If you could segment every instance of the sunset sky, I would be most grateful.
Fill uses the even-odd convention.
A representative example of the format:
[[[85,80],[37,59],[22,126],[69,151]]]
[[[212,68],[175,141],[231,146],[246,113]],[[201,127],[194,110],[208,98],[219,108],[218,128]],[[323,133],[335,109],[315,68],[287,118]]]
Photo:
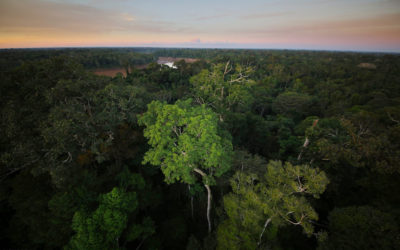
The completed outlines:
[[[249,48],[302,49],[400,52],[400,0],[244,0],[199,0],[195,1],[183,0],[73,0],[66,1],[55,0],[0,0],[0,48],[45,47],[152,46],[158,47]]]

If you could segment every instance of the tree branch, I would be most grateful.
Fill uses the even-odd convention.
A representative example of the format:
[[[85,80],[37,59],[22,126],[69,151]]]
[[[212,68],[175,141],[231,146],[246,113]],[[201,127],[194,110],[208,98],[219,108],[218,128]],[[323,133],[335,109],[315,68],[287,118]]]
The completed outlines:
[[[267,219],[265,223],[262,231],[259,237],[259,240],[257,244],[258,247],[261,243],[262,237],[268,225],[271,221],[272,217],[271,217]]]

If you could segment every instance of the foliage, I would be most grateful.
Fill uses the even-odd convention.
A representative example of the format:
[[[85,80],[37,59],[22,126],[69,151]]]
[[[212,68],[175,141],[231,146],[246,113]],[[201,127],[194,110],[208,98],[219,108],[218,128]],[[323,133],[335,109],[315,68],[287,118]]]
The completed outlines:
[[[76,212],[73,218],[72,228],[76,231],[76,235],[72,237],[67,249],[115,249],[119,248],[119,238],[124,230],[127,226],[128,218],[128,214],[135,210],[137,207],[137,202],[136,193],[130,192],[125,192],[118,188],[114,188],[112,191],[100,197],[100,203],[98,208],[92,213],[87,213],[83,211]]]
[[[147,127],[144,130],[144,136],[149,139],[149,144],[153,147],[144,155],[144,163],[150,163],[154,165],[160,165],[165,177],[166,183],[172,183],[176,181],[180,181],[191,184],[195,183],[194,172],[195,168],[200,168],[208,172],[207,176],[203,176],[203,182],[209,185],[215,183],[214,176],[220,176],[230,168],[230,158],[232,147],[228,135],[219,129],[217,116],[208,108],[204,105],[200,106],[191,106],[192,99],[184,101],[178,101],[173,105],[162,103],[156,101],[149,104],[147,112],[140,117],[139,122]]]
[[[310,104],[311,99],[308,95],[304,94],[300,94],[296,92],[288,92],[290,91],[282,93],[278,96],[277,97],[273,104],[273,107],[276,111],[276,113],[283,114],[290,114],[295,115],[293,114],[302,115],[308,109],[308,105]]]
[[[328,180],[324,172],[306,165],[299,166],[299,165],[294,166],[288,162],[283,164],[279,161],[271,161],[267,164],[262,164],[265,172],[264,176],[240,171],[235,174],[231,180],[232,193],[224,196],[224,206],[228,219],[221,223],[218,229],[218,249],[256,249],[264,239],[265,244],[271,245],[279,227],[287,225],[296,225],[301,226],[306,234],[310,236],[314,230],[312,222],[318,219],[318,216],[307,199],[308,196],[318,198],[328,184]],[[263,238],[264,229],[267,237]]]
[[[213,107],[216,112],[222,115],[227,111],[240,110],[245,110],[253,103],[253,98],[250,92],[251,87],[254,85],[254,81],[249,78],[253,70],[251,67],[244,67],[240,65],[236,65],[235,68],[229,63],[214,65],[211,71],[207,70],[208,69],[202,71],[197,75],[191,78],[190,82],[193,86],[193,90],[196,97],[196,101],[200,104],[205,104]]]
[[[329,227],[330,233],[327,239],[321,242],[318,249],[395,249],[400,247],[398,240],[399,231],[398,224],[392,220],[389,214],[368,206],[361,206],[359,207],[354,207],[336,208],[329,214]]]

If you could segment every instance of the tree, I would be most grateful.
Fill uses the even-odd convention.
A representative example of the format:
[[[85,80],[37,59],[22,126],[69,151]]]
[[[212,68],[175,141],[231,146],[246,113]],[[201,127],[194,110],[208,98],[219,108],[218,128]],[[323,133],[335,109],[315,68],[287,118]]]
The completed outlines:
[[[139,190],[143,190],[145,183],[142,177],[137,174],[133,174],[125,172],[120,175],[120,183],[121,187],[115,187],[109,192],[99,196],[99,207],[93,212],[88,211],[88,207],[84,207],[75,213],[72,222],[72,228],[76,233],[71,239],[65,249],[119,249],[121,245],[140,239],[142,240],[140,244],[149,236],[154,233],[153,221],[147,217],[143,218],[142,223],[137,223],[131,220],[135,210],[139,207],[139,203],[136,191],[127,191],[133,188]]]
[[[207,205],[207,211],[208,229],[211,233],[211,222],[210,218],[211,200],[211,191],[210,186],[215,184],[215,177],[219,177],[224,173],[229,170],[232,151],[232,146],[229,135],[218,127],[218,116],[210,109],[204,105],[200,106],[191,106],[192,99],[184,101],[177,101],[174,105],[154,101],[148,105],[148,111],[140,117],[139,123],[145,126],[144,132],[144,136],[150,140],[148,142],[151,147],[145,154],[143,163],[148,163],[160,166],[167,183],[172,183],[179,181],[189,184],[194,184],[196,180],[195,173],[200,175],[208,194]]]
[[[36,168],[42,163],[42,159],[46,156],[42,139],[39,132],[41,123],[45,120],[51,107],[47,101],[46,94],[48,90],[53,88],[62,79],[69,81],[76,81],[87,76],[82,66],[66,57],[54,57],[47,60],[26,63],[6,74],[2,72],[0,74],[1,81],[0,92],[1,92],[0,111],[0,180],[7,178],[24,169],[29,169]]]
[[[231,180],[232,193],[224,196],[224,206],[228,219],[222,222],[218,229],[218,249],[255,249],[265,243],[264,233],[267,233],[267,239],[271,241],[279,227],[287,225],[294,225],[301,226],[307,235],[311,235],[313,232],[312,220],[317,220],[318,216],[307,199],[308,196],[318,198],[320,194],[324,192],[328,180],[324,172],[306,165],[299,166],[288,163],[283,164],[279,161],[271,161],[267,164],[264,163],[265,175],[261,176],[253,173],[249,173],[238,171]]]
[[[119,82],[112,83],[97,81],[93,79],[88,79],[77,81],[60,81],[55,87],[48,91],[48,101],[55,104],[50,111],[46,122],[43,122],[42,136],[48,149],[46,160],[48,164],[43,168],[50,172],[54,183],[60,186],[71,180],[63,172],[71,169],[71,165],[89,165],[93,163],[100,164],[107,160],[113,159],[119,162],[118,155],[112,150],[119,147],[112,144],[122,143],[115,141],[123,127],[136,127],[136,115],[145,109],[146,97],[146,92],[141,88]]]
[[[136,193],[132,192],[128,193],[119,188],[115,188],[110,192],[101,196],[99,207],[91,214],[84,211],[76,212],[73,218],[72,226],[76,234],[72,238],[67,248],[68,249],[115,249],[119,247],[119,238],[127,225],[128,219],[128,214],[135,210],[138,205]]]
[[[395,222],[390,214],[381,211],[369,206],[359,206],[361,207],[351,206],[353,207],[335,208],[329,215],[329,237],[320,243],[318,249],[322,250],[345,249],[399,249],[400,245],[398,240],[399,234],[398,224]]]
[[[248,77],[253,71],[253,69],[249,67],[244,67],[240,65],[236,65],[234,69],[229,62],[225,64],[218,64],[213,67],[212,72],[206,69],[202,71],[197,75],[192,77],[190,81],[193,87],[194,93],[196,100],[199,104],[206,104],[212,107],[219,114],[221,119],[222,119],[224,113],[228,111],[233,111],[239,109],[247,110],[248,108],[254,101],[250,91],[255,82]]]
[[[306,94],[303,94],[295,92],[290,92],[288,91],[283,93],[278,96],[277,97],[273,104],[273,108],[276,112],[278,114],[287,114],[295,116],[304,115],[304,113],[306,113],[308,107],[311,101],[311,97]]]

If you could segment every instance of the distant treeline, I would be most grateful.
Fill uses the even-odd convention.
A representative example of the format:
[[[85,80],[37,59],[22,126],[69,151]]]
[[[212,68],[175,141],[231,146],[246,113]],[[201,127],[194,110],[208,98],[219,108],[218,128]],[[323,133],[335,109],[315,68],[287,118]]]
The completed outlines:
[[[156,61],[157,57],[154,55],[146,53],[137,53],[143,51],[139,48],[92,48],[94,49],[86,48],[55,48],[51,49],[8,49],[0,50],[0,69],[7,69],[21,65],[24,61],[33,61],[43,59],[48,59],[57,56],[66,56],[81,64],[87,69],[100,68],[105,68],[122,67],[127,63],[134,65],[141,65]]]
[[[217,61],[228,61],[245,64],[256,64],[263,60],[262,58],[274,57],[282,59],[287,58],[292,59],[295,54],[298,57],[308,57],[321,56],[336,59],[337,56],[341,57],[346,56],[363,61],[367,61],[373,58],[386,56],[391,54],[377,53],[334,52],[324,51],[305,51],[250,49],[196,49],[188,48],[184,49],[172,48],[72,48],[30,49],[4,49],[0,50],[0,70],[9,69],[21,65],[23,62],[44,59],[62,55],[70,57],[81,64],[88,69],[122,67],[128,63],[131,65],[142,65],[157,61],[158,57],[192,58]]]

